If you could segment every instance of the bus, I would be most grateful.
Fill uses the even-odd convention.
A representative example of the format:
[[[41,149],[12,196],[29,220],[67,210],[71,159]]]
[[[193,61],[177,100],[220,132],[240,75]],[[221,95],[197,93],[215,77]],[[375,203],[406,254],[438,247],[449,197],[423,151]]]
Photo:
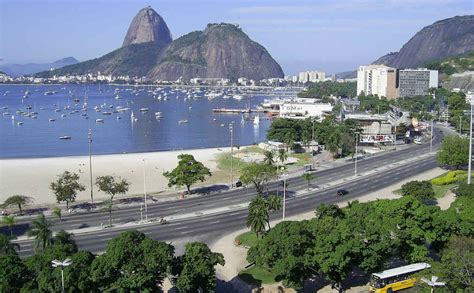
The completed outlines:
[[[404,289],[413,287],[417,283],[418,279],[412,276],[414,274],[423,270],[432,267],[426,263],[415,263],[412,264],[396,268],[389,269],[379,273],[373,273],[370,280],[369,291],[377,293],[389,293],[398,291]]]

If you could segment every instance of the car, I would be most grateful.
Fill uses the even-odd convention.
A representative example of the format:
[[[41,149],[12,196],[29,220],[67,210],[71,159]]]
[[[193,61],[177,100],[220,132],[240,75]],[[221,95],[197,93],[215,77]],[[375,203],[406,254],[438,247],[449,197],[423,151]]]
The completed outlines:
[[[350,192],[344,189],[338,189],[337,191],[337,195],[339,196],[343,196],[349,193]]]

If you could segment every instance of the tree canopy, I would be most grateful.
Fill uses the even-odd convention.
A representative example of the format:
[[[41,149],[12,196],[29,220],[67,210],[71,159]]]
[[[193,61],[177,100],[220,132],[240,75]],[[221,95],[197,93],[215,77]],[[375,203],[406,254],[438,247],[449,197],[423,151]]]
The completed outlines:
[[[443,139],[440,149],[439,148],[437,155],[437,162],[441,165],[452,167],[459,169],[468,164],[469,150],[469,139],[456,136],[448,136]]]
[[[412,196],[418,199],[419,200],[427,200],[434,199],[434,195],[435,195],[431,182],[427,181],[411,181],[407,183],[406,183],[401,187],[401,191],[403,196]]]
[[[85,186],[78,182],[79,178],[79,174],[68,172],[70,171],[66,171],[59,175],[57,181],[51,183],[50,188],[55,195],[58,203],[62,202],[66,202],[67,208],[69,208],[69,203],[75,201],[77,194],[77,192],[85,190]]]
[[[176,286],[180,292],[211,292],[214,290],[216,282],[215,266],[219,264],[223,266],[225,263],[223,255],[220,253],[216,253],[211,251],[206,244],[202,243],[193,242],[185,244],[185,250],[184,255],[177,257],[176,263],[178,264],[176,270],[177,279]]]
[[[274,166],[263,163],[253,163],[247,165],[242,168],[240,178],[239,178],[242,183],[247,185],[252,184],[254,185],[258,194],[260,195],[264,192],[265,183],[272,179],[276,176],[277,170]]]
[[[5,200],[5,201],[1,206],[2,208],[6,208],[13,205],[13,206],[17,206],[19,211],[20,215],[22,214],[22,207],[23,207],[31,203],[33,200],[32,198],[27,196],[21,195],[13,195]]]
[[[177,167],[170,172],[164,172],[163,174],[169,181],[168,186],[186,186],[188,193],[190,193],[190,187],[195,183],[199,181],[204,182],[206,176],[210,176],[212,175],[209,168],[205,167],[201,162],[195,160],[193,156],[189,154],[180,154],[178,157],[179,161]]]

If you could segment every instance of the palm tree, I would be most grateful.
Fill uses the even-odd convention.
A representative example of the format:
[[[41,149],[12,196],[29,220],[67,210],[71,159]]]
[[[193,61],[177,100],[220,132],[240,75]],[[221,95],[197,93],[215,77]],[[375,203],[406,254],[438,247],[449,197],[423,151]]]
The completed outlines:
[[[307,186],[308,184],[307,188],[309,191],[310,187],[311,180],[312,180],[316,178],[316,177],[310,173],[304,173],[302,176],[303,179],[307,181]]]
[[[13,205],[18,206],[19,212],[21,216],[22,213],[22,206],[24,206],[30,203],[31,203],[32,199],[30,197],[21,195],[13,195],[5,200],[5,201],[2,205],[2,207],[7,207]]]
[[[10,236],[13,236],[13,227],[16,221],[15,217],[12,215],[10,216],[4,216],[2,220],[2,221],[5,225],[9,227],[10,231]]]
[[[55,207],[54,209],[53,207],[52,214],[58,218],[61,223],[62,219],[62,212],[60,208],[59,207]]]
[[[247,225],[252,231],[256,233],[257,239],[265,230],[266,225],[268,222],[268,217],[267,204],[265,199],[259,196],[258,196],[252,200],[249,205],[248,212],[247,221]]]
[[[48,221],[42,212],[31,224],[30,228],[27,232],[27,236],[35,238],[35,243],[34,248],[36,254],[41,243],[43,251],[50,243],[52,235],[51,227],[51,223]]]
[[[285,150],[286,149],[279,149],[278,152],[278,157],[282,164],[284,163],[284,160],[285,162],[288,156]]]
[[[18,244],[14,243],[11,243],[9,237],[3,234],[0,234],[0,255],[3,255],[16,254],[16,250],[20,248]]]
[[[264,152],[264,158],[263,162],[266,164],[273,166],[275,162],[274,159],[274,153],[272,151],[268,150]]]

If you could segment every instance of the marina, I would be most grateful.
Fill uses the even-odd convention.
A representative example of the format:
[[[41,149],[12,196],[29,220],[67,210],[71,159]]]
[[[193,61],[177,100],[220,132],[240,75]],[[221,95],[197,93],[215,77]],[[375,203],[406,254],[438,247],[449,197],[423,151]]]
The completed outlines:
[[[2,139],[0,143],[0,158],[75,156],[87,154],[88,144],[87,133],[90,128],[93,134],[92,153],[97,154],[113,154],[218,147],[228,146],[230,142],[229,125],[234,124],[234,145],[248,145],[258,143],[266,139],[266,132],[271,122],[269,117],[260,106],[266,99],[294,97],[297,92],[268,88],[205,87],[128,86],[107,85],[4,85],[0,86],[0,106],[2,113],[0,117]]]

